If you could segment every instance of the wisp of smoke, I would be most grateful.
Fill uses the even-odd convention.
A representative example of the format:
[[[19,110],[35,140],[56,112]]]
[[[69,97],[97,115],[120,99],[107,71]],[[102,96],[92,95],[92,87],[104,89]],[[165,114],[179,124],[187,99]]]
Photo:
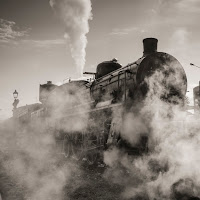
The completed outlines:
[[[89,31],[89,26],[88,22],[91,18],[92,20],[92,15],[91,11],[92,9],[90,0],[50,0],[50,4],[51,6],[60,17],[64,23],[65,27],[65,33],[64,37],[68,40],[70,47],[72,56],[75,62],[76,67],[78,72],[80,76],[82,76],[83,70],[85,63],[85,61],[86,51],[85,51],[87,43],[87,39],[86,35]]]

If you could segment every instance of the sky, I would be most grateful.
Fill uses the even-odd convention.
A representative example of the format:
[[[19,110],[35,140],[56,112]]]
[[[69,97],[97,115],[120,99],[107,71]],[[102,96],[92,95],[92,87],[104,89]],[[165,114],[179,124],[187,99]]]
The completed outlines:
[[[143,50],[142,40],[147,37],[154,37],[158,39],[158,51],[169,53],[178,59],[185,69],[188,81],[188,95],[192,100],[192,88],[198,85],[200,78],[200,69],[189,65],[192,63],[200,67],[200,28],[199,24],[200,16],[200,0],[91,0],[92,6],[92,16],[89,20],[89,32],[86,34],[87,40],[85,63],[84,71],[95,72],[97,64],[103,61],[117,58],[122,65],[125,65],[136,60],[142,56]],[[0,0],[0,107],[0,120],[8,117],[12,115],[13,92],[16,88],[19,94],[20,106],[37,102],[39,98],[39,85],[51,81],[57,84],[61,84],[68,78],[78,78],[79,74],[74,61],[69,44],[64,37],[66,29],[64,22],[50,5],[49,0]]]

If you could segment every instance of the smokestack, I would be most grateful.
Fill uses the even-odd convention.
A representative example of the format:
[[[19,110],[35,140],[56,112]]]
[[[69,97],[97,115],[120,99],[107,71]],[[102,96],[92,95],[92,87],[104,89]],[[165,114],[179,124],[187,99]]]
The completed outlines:
[[[157,52],[157,44],[158,40],[155,38],[145,38],[143,41],[143,45],[144,49],[143,56],[146,56],[153,53]]]

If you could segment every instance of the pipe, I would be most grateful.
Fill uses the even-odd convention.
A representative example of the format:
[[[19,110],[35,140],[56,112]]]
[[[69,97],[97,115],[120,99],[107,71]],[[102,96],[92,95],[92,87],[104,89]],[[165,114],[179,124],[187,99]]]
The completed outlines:
[[[143,45],[144,49],[143,56],[146,56],[153,53],[157,52],[157,46],[158,40],[155,38],[145,38],[143,41]]]

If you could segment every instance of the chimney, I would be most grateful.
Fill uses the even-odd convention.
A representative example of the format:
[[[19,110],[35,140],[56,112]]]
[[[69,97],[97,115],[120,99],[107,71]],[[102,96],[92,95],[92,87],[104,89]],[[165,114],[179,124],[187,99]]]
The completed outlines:
[[[50,85],[52,84],[52,81],[47,81],[47,84]]]
[[[155,38],[145,38],[143,41],[143,45],[144,49],[143,56],[146,56],[152,53],[158,52],[157,51],[157,44],[158,40]]]

